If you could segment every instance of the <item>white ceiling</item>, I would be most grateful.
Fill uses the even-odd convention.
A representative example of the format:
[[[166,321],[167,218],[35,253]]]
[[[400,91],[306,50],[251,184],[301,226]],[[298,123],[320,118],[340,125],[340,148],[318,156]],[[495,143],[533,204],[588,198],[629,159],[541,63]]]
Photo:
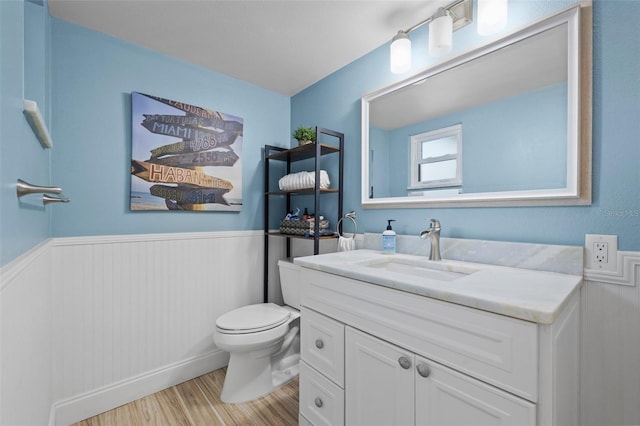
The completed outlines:
[[[448,4],[449,0],[394,1],[350,0],[137,0],[48,0],[49,8],[52,16],[183,60],[288,96],[295,94],[387,42],[401,29],[405,29],[433,14],[438,8]]]

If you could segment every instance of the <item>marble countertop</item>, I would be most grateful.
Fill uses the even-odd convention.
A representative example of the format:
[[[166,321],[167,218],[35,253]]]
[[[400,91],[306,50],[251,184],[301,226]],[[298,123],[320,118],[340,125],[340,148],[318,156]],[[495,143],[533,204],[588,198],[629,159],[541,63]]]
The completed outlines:
[[[442,259],[442,261],[434,262],[420,256],[403,254],[384,254],[379,250],[358,250],[295,258],[294,263],[306,268],[338,275],[398,290],[492,312],[542,324],[549,324],[553,322],[571,296],[579,289],[582,282],[582,276],[552,272],[540,271]],[[394,263],[418,265],[427,269],[423,275],[381,267],[390,261]],[[438,271],[443,271],[444,276],[448,275],[445,280],[438,278]],[[460,275],[450,274],[449,271],[459,271]],[[437,272],[431,274],[432,269]]]

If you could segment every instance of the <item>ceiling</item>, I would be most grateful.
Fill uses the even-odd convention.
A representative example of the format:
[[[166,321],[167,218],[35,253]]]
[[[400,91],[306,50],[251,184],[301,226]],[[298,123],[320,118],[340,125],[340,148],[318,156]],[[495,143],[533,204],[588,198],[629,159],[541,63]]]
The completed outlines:
[[[148,0],[48,0],[49,8],[52,16],[171,56],[288,96],[295,94],[389,41],[401,29],[406,29],[434,13],[438,8],[449,4],[449,0],[380,1],[362,0]]]

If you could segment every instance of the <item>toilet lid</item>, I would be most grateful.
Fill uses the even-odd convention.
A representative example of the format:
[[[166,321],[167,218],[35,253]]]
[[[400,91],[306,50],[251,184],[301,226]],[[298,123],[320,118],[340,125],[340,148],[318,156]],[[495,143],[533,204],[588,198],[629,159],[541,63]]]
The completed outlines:
[[[268,330],[284,323],[288,320],[291,314],[290,311],[272,303],[262,303],[242,307],[226,313],[219,317],[216,321],[216,327],[224,332],[231,333],[254,332]]]

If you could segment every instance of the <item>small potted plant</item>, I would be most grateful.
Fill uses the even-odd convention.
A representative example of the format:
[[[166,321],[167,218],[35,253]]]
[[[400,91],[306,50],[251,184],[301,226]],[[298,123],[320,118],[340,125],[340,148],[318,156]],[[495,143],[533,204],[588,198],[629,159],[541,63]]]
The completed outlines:
[[[300,126],[292,134],[295,139],[298,140],[299,146],[304,145],[315,142],[315,129],[311,127],[306,127]]]

